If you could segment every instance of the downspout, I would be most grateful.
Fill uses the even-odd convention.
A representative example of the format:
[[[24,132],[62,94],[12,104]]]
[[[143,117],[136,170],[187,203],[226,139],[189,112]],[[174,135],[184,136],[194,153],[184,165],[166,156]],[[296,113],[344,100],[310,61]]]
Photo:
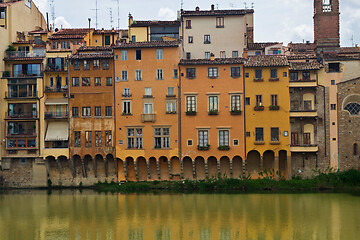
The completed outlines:
[[[42,151],[41,153],[40,143],[41,139],[40,141],[41,133],[40,129],[41,125],[41,120],[40,116],[41,110],[40,112],[41,108],[41,104],[40,103],[42,98],[44,98],[45,85],[44,84],[44,72],[42,78],[42,83],[43,89],[42,96],[38,98],[38,102],[39,108],[38,110],[39,114],[39,118],[38,135],[38,140],[39,152],[39,156],[40,158]],[[45,139],[44,141],[44,146],[45,144]]]
[[[244,131],[243,135],[244,139],[244,157],[243,161],[246,161],[247,154],[246,141],[246,131],[247,133],[246,124],[246,113],[245,109],[246,107],[245,103],[246,95],[245,86],[246,88],[245,79],[245,62],[244,60],[243,69],[243,97],[244,95],[243,100],[242,102],[244,107],[243,106],[244,112],[243,110],[244,116],[243,114],[244,127]],[[244,176],[244,168],[242,165],[242,176]]]
[[[179,150],[179,158],[181,164],[182,162],[182,129],[181,125],[182,125],[181,117],[182,113],[181,94],[181,74],[180,69],[181,71],[180,64],[179,62],[178,67],[178,75],[179,79],[178,84],[178,120],[178,128],[179,144],[178,142]],[[183,172],[183,167],[182,170]]]
[[[116,154],[116,150],[117,140],[116,135],[117,137],[116,118],[116,101],[115,92],[116,94],[115,87],[116,82],[115,71],[115,53],[113,48],[113,83],[114,83],[113,90],[113,95],[114,113],[113,117],[114,123],[114,138],[113,136],[114,141],[113,145],[114,149],[113,152],[114,156],[114,160],[116,169],[117,176],[118,178],[118,163],[116,160],[117,155]],[[119,182],[119,177],[118,180]]]
[[[68,134],[69,138],[68,139],[69,159],[71,158],[70,151],[70,145],[71,141],[70,136],[71,136],[70,131],[70,121],[71,123],[70,110],[71,110],[69,104],[70,106],[70,89],[72,80],[70,78],[70,62],[68,58],[65,60],[67,61],[68,71],[68,97],[67,95],[68,101]]]

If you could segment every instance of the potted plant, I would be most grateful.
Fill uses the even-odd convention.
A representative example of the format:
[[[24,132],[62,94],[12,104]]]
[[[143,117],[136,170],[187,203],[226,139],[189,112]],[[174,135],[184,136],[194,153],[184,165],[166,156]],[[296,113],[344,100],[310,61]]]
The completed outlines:
[[[4,71],[2,77],[5,78],[10,77],[10,71]]]
[[[208,143],[206,146],[202,146],[198,145],[197,148],[199,151],[203,151],[208,150],[210,149],[210,145]]]
[[[219,150],[223,151],[230,150],[230,147],[226,145],[222,145],[224,146],[219,146],[218,149]]]
[[[271,105],[270,107],[269,105],[269,110],[274,111],[281,109],[280,108],[280,107],[276,105]]]
[[[195,114],[198,112],[195,111],[186,111],[186,115],[191,116],[197,115]]]
[[[231,115],[239,115],[243,112],[241,110],[231,110]]]
[[[208,115],[218,115],[218,110],[212,110],[208,112]]]
[[[258,105],[259,106],[255,106],[254,109],[256,111],[263,111],[264,110],[264,106]]]

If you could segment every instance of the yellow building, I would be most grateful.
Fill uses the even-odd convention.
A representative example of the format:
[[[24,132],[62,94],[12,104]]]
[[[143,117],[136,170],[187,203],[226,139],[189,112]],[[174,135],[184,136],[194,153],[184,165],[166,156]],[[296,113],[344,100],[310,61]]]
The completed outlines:
[[[92,31],[92,35],[90,40],[91,42],[91,46],[101,46],[105,47],[106,46],[108,47],[114,45],[118,42],[127,42],[128,40],[128,30],[118,30],[110,29],[112,30],[104,29],[98,30],[100,29]]]
[[[179,179],[181,170],[179,157],[178,118],[177,102],[178,92],[178,77],[179,43],[174,41],[168,42],[153,41],[147,42],[129,43],[114,47],[115,65],[115,99],[116,125],[115,129],[116,157],[120,159],[118,163],[119,180],[135,181],[136,180]],[[124,166],[127,173],[125,177]]]
[[[245,106],[246,150],[247,157],[246,162],[246,172],[253,177],[257,177],[259,172],[266,170],[272,170],[279,171],[282,176],[290,177],[291,162],[290,145],[290,130],[289,107],[289,64],[285,56],[271,56],[251,56],[245,62]]]

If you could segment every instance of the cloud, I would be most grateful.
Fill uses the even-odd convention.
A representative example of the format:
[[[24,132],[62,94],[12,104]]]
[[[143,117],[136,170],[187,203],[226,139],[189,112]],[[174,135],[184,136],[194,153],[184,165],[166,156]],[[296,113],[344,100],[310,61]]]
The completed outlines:
[[[159,13],[158,11],[158,16],[159,20],[173,20],[177,19],[177,12],[169,8],[160,8]]]
[[[56,18],[55,21],[55,27],[58,28],[71,28],[71,27],[70,23],[62,16],[60,16]]]

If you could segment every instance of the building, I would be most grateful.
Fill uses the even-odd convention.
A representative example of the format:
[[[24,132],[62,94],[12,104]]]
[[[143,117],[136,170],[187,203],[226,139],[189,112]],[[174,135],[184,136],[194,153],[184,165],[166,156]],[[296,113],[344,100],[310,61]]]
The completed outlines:
[[[115,62],[115,95],[116,117],[116,157],[119,158],[118,165],[119,181],[126,180],[132,181],[180,179],[181,170],[179,156],[179,125],[178,94],[179,74],[178,70],[179,52],[179,41],[152,41],[146,42],[124,43],[114,48]]]
[[[91,40],[91,46],[101,46],[105,47],[105,46],[109,47],[114,45],[118,42],[127,42],[128,38],[128,30],[116,30],[112,29],[110,30],[106,29],[102,29],[100,30],[94,30],[91,37],[90,42]]]
[[[282,176],[287,178],[291,177],[290,129],[289,102],[289,83],[288,79],[289,73],[289,64],[286,56],[274,56],[266,55],[264,56],[249,56],[245,63],[245,112],[246,144],[246,175],[257,178],[259,174],[265,170],[273,170]]]
[[[243,177],[243,165],[245,158],[244,117],[244,81],[243,68],[244,60],[240,58],[215,59],[212,55],[211,59],[202,59],[180,60],[180,83],[181,95],[179,105],[179,112],[181,116],[180,125],[181,123],[181,155],[184,179],[202,179],[221,176],[237,178]]]
[[[181,10],[181,30],[183,37],[183,54],[185,59],[209,59],[212,52],[215,56],[215,58],[229,58],[242,56],[244,50],[247,46],[248,43],[252,43],[254,41],[253,32],[253,9],[221,10],[215,10],[214,5],[211,5],[211,10],[202,10],[198,7],[196,7],[195,11],[185,10]]]
[[[247,50],[247,54],[248,56],[261,55],[285,55],[285,48],[283,45],[283,43],[273,42],[268,42],[262,43],[256,42],[258,43],[248,43],[246,50]]]

